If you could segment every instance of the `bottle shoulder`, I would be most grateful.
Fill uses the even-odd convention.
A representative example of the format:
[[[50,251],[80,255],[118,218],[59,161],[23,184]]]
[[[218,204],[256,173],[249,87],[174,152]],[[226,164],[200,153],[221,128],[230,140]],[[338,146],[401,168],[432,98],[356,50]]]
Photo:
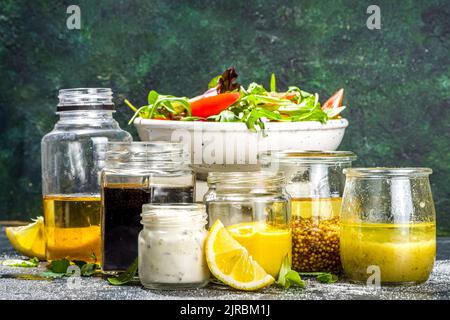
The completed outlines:
[[[130,142],[132,141],[132,137],[130,133],[120,128],[91,128],[87,127],[85,128],[67,129],[63,129],[55,127],[54,129],[43,136],[41,143],[49,143],[57,141],[72,141],[89,139],[98,137],[99,138],[104,137],[111,141],[117,141]]]

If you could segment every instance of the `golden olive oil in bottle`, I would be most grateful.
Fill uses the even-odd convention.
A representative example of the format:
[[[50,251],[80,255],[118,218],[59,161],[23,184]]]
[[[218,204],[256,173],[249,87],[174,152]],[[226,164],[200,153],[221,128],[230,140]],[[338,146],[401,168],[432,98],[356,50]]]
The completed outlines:
[[[80,260],[90,262],[97,262],[101,261],[101,232],[100,228],[101,206],[101,200],[100,196],[75,195],[71,196],[63,195],[47,195],[43,199],[45,226],[45,233],[47,241],[46,254],[48,260],[53,260],[67,258],[71,260]]]

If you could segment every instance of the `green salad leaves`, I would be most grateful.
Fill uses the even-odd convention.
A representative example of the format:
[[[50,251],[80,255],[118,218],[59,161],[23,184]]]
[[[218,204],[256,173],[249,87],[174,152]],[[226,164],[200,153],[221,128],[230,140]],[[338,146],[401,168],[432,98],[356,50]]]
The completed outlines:
[[[284,92],[276,92],[277,81],[273,73],[270,79],[270,91],[266,90],[263,85],[253,82],[249,84],[246,88],[237,82],[238,76],[234,68],[229,68],[222,74],[213,78],[208,85],[208,90],[201,95],[194,98],[180,97],[160,94],[153,90],[148,95],[148,103],[138,109],[127,100],[124,101],[135,113],[129,122],[132,123],[138,117],[149,119],[193,121],[236,122],[244,122],[251,132],[260,129],[265,129],[265,122],[283,122],[316,121],[325,123],[330,119],[337,118],[346,107],[340,105],[341,99],[338,105],[333,105],[329,99],[322,108],[318,93],[312,94],[302,90],[296,86],[291,86]],[[236,93],[236,99],[230,102],[224,95],[232,93]],[[205,117],[205,108],[209,108],[211,112]],[[222,95],[224,99],[221,102]]]
[[[178,120],[182,120],[183,116],[187,117],[191,116],[191,112],[190,105],[187,98],[183,97],[177,97],[169,95],[161,95],[156,92],[157,91],[151,90],[148,96],[148,105],[145,105],[139,108],[134,107],[127,99],[125,102],[135,113],[131,119],[129,123],[130,124],[139,116],[146,119],[169,119],[170,115],[181,115]]]

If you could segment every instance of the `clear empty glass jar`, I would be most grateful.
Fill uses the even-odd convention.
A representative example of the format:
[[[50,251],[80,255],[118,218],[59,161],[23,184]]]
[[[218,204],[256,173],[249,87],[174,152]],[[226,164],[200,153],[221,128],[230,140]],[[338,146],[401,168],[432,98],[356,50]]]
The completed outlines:
[[[291,221],[293,245],[292,269],[303,272],[334,272],[340,270],[339,233],[340,229],[339,218],[342,195],[345,183],[344,168],[349,168],[356,157],[352,152],[340,151],[272,151],[259,154],[259,160],[264,170],[282,172],[286,175],[287,181],[286,189],[291,197]]]
[[[246,247],[253,258],[269,273],[275,277],[277,276],[283,259],[286,255],[290,258],[292,246],[291,241],[291,232],[289,224],[290,211],[289,204],[289,196],[285,190],[285,178],[283,174],[266,172],[214,172],[208,174],[208,183],[209,189],[204,198],[207,208],[210,227],[218,218],[225,225],[233,237]]]
[[[42,186],[46,242],[46,254],[48,260],[67,258],[74,260],[92,261],[101,262],[101,239],[100,222],[101,216],[100,181],[100,173],[105,164],[106,150],[107,143],[111,141],[132,141],[131,135],[120,128],[118,123],[113,119],[114,105],[112,101],[113,94],[110,88],[81,88],[60,90],[57,111],[59,118],[52,131],[44,136],[41,143],[42,167]]]
[[[366,282],[374,271],[379,273],[381,283],[420,283],[427,280],[433,268],[436,252],[436,235],[435,210],[429,180],[431,169],[425,168],[357,168],[344,170],[347,177],[342,206],[341,223],[341,258],[344,272],[351,280]]]
[[[205,227],[207,223],[205,206],[201,204],[148,204],[143,206],[142,220],[143,228],[139,235],[139,274],[140,280],[144,287],[152,289],[185,289],[203,287],[208,283],[210,275],[205,256],[204,248],[207,232]]]
[[[141,221],[142,205],[150,203],[192,203],[194,195],[194,175],[189,167],[181,144],[165,142],[133,142],[131,143],[112,143],[108,145],[106,166],[102,173],[102,225],[103,259],[102,270],[107,273],[113,273],[126,270],[138,256],[138,235],[142,228]]]

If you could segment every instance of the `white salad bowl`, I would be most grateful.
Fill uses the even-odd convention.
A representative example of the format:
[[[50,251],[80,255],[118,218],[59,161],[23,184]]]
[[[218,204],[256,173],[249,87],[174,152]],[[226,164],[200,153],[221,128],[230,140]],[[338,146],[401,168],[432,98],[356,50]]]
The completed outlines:
[[[270,150],[323,150],[332,151],[337,149],[341,142],[348,124],[346,119],[329,120],[324,124],[317,121],[289,122],[273,122],[265,123],[265,130],[251,131],[246,127],[245,123],[233,122],[170,121],[136,118],[134,124],[142,141],[181,141],[186,144],[191,152],[192,158],[196,164],[225,164],[228,151],[234,146],[238,150],[247,143],[247,161],[242,163],[242,154],[238,158],[240,164],[249,164],[256,163],[256,155],[254,151],[260,152]],[[212,160],[205,156],[200,163],[198,154],[195,158],[193,152],[201,152],[206,156],[212,151],[220,152],[222,148],[222,156],[216,155]],[[199,146],[203,150],[195,150]]]
[[[311,150],[332,151],[337,149],[341,142],[348,124],[346,119],[329,120],[324,124],[317,121],[291,122],[273,122],[265,123],[265,130],[250,131],[244,123],[232,122],[169,121],[165,120],[143,119],[139,117],[135,119],[134,124],[142,141],[157,141],[180,142],[184,144],[186,152],[190,154],[193,167],[199,181],[205,181],[207,173],[213,171],[248,171],[257,170],[257,153],[271,150]],[[206,186],[204,182],[197,185],[197,200],[203,196]]]

